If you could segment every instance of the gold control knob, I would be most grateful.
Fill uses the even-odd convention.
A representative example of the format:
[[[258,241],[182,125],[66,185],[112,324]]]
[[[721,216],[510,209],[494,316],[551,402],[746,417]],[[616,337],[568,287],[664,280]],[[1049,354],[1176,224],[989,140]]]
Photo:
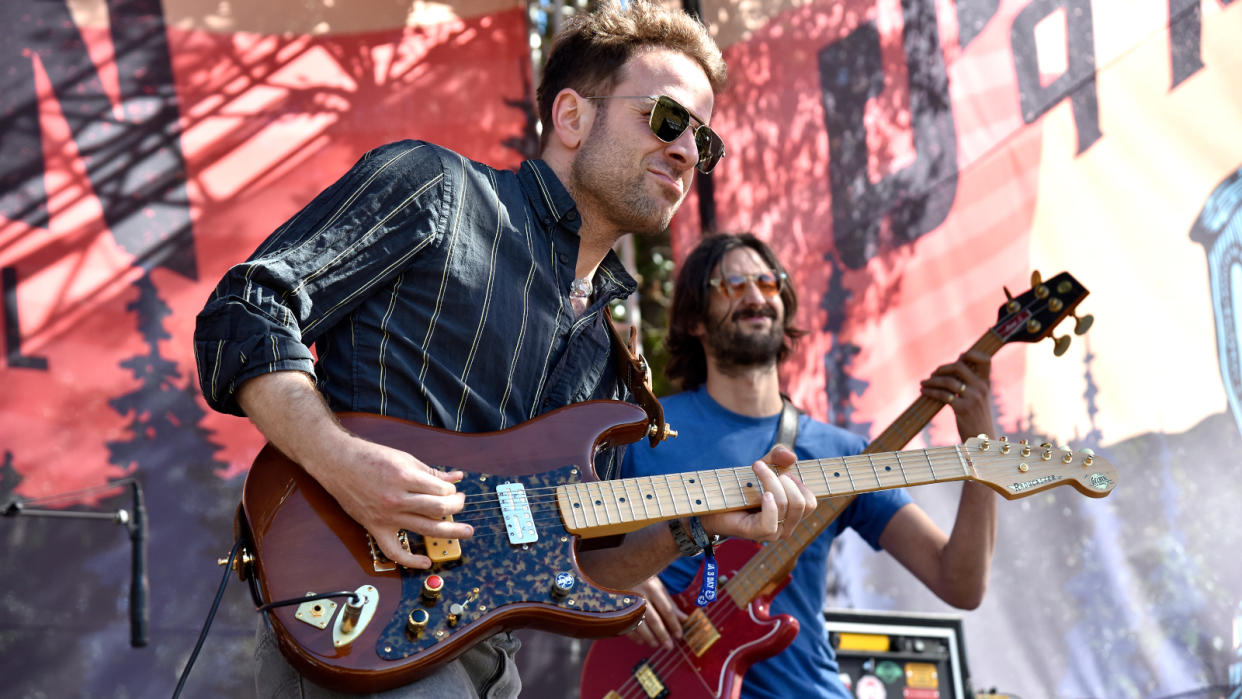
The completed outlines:
[[[416,608],[410,612],[407,618],[407,622],[406,626],[407,632],[416,638],[422,635],[425,630],[429,620],[429,613],[424,609]]]
[[[439,597],[444,585],[444,581],[441,576],[432,574],[425,579],[421,592],[421,596],[424,601],[430,603],[434,603]]]

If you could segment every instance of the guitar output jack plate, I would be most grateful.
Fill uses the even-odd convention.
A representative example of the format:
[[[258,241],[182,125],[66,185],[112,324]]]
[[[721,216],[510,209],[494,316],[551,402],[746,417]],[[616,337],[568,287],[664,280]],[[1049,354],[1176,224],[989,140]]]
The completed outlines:
[[[373,585],[363,585],[354,591],[360,600],[360,604],[355,606],[347,602],[341,606],[341,611],[336,618],[332,630],[334,647],[338,648],[347,645],[357,638],[370,622],[377,608],[379,599],[378,591]]]

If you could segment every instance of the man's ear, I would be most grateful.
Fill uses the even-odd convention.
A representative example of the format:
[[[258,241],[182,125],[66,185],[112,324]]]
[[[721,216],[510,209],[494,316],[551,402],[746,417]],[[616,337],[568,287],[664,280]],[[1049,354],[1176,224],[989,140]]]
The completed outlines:
[[[706,335],[705,324],[701,321],[697,321],[690,330],[690,334],[694,337],[702,339]]]
[[[573,89],[565,88],[558,93],[552,106],[551,115],[554,132],[553,137],[565,148],[571,151],[576,150],[582,143],[589,132],[595,112],[592,104]]]

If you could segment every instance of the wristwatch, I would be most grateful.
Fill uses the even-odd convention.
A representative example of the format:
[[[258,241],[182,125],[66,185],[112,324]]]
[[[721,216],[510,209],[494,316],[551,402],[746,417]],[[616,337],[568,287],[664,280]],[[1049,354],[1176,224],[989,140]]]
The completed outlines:
[[[687,557],[693,557],[698,555],[703,552],[703,547],[697,543],[686,531],[679,519],[673,519],[669,521],[669,528],[681,554]],[[697,521],[697,517],[691,519]]]

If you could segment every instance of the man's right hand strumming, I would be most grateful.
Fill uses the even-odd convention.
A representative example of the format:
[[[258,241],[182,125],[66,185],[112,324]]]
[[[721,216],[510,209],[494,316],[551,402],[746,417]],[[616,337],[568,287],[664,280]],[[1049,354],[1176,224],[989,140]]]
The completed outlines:
[[[445,521],[441,518],[462,511],[465,496],[452,485],[464,476],[460,471],[444,472],[431,468],[410,454],[357,437],[341,427],[308,376],[300,372],[287,371],[262,375],[245,382],[238,392],[238,402],[268,440],[298,464],[335,498],[345,512],[369,532],[379,547],[392,561],[410,568],[427,569],[432,564],[428,556],[410,553],[399,543],[398,532],[403,529],[419,535],[445,539],[460,539],[472,536],[473,528],[466,524]]]

